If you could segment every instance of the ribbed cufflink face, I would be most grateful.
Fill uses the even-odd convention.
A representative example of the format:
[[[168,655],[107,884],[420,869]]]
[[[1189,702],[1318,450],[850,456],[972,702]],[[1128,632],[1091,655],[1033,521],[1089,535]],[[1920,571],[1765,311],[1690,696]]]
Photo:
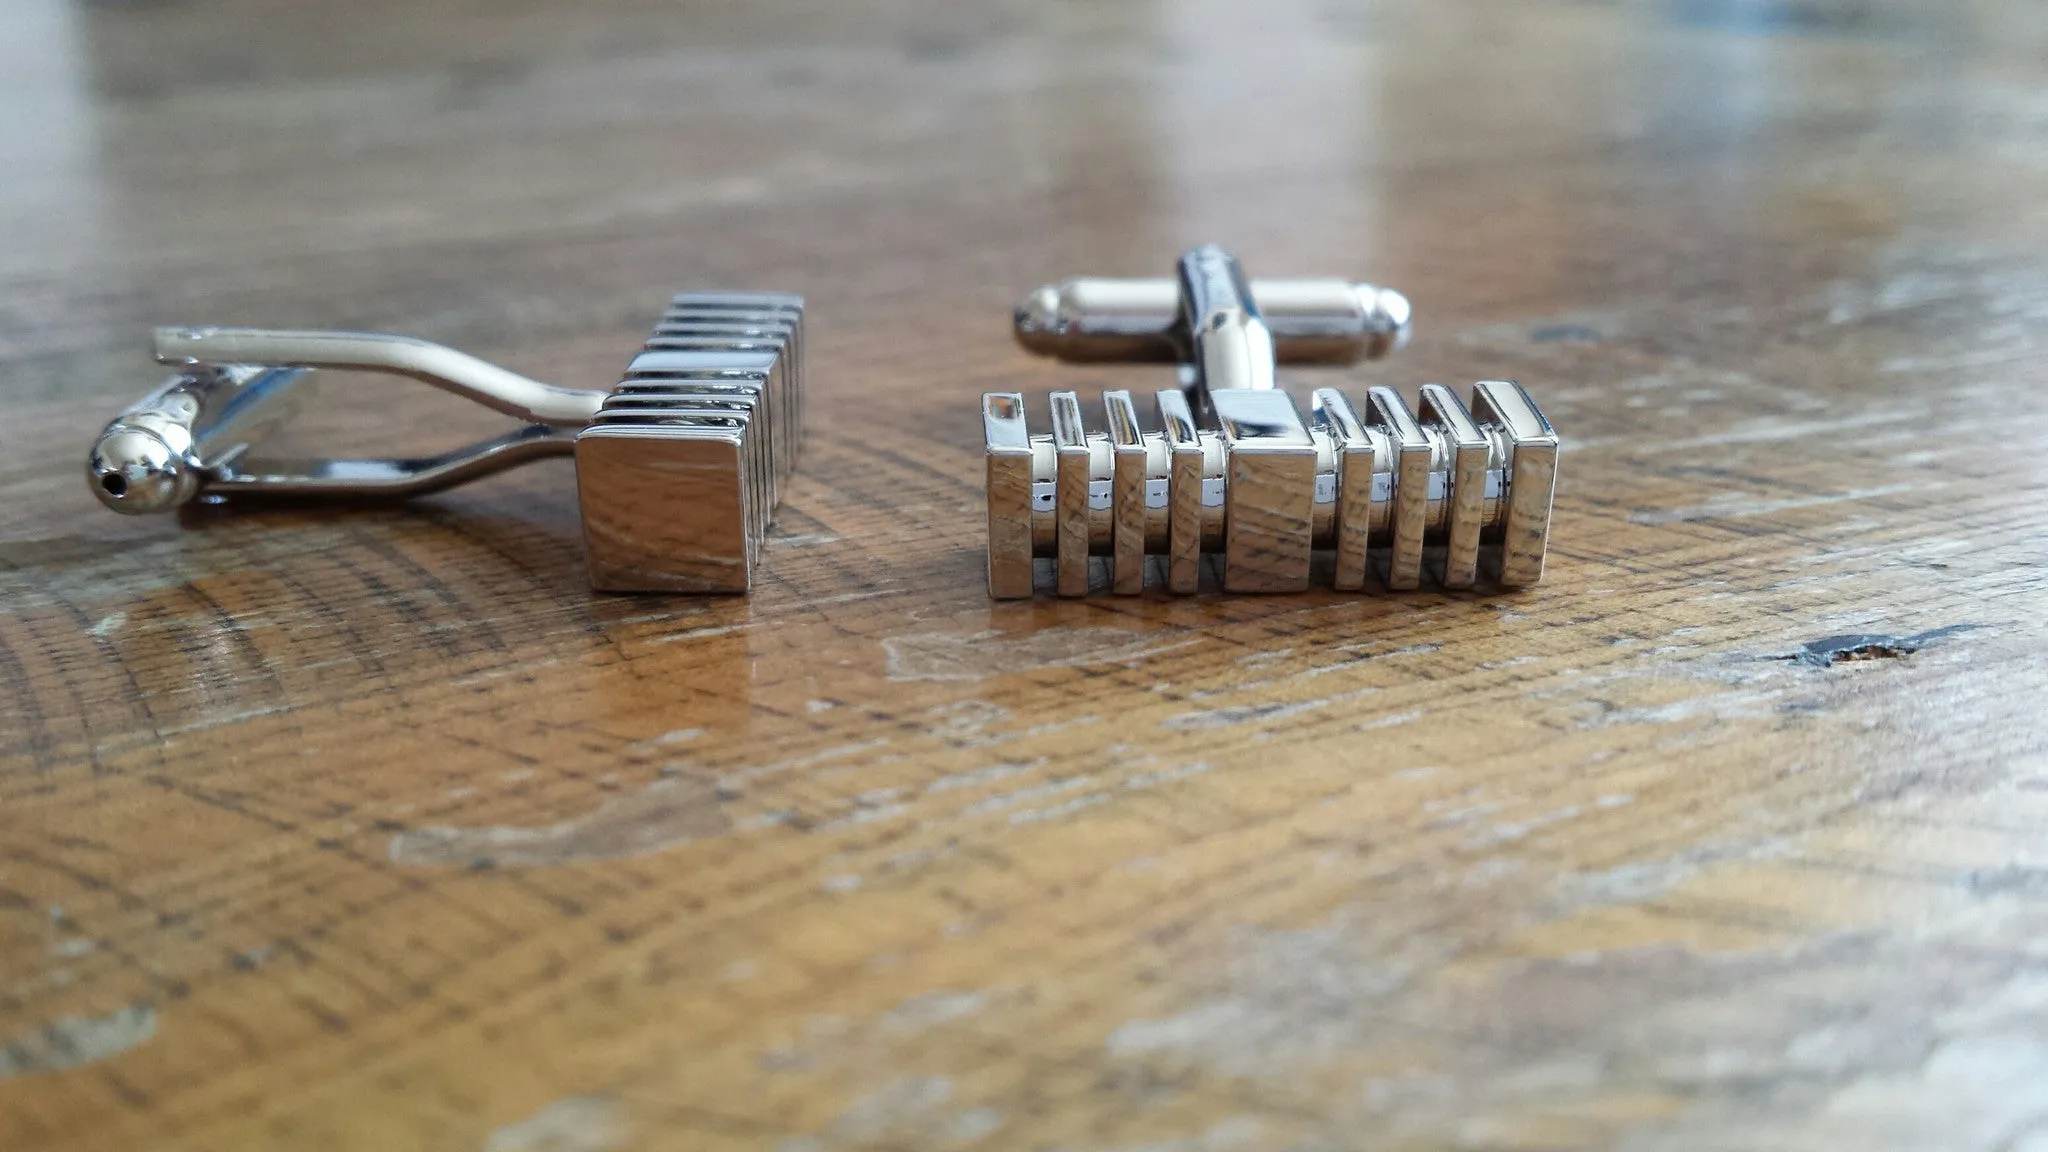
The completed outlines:
[[[1091,557],[1107,557],[1112,592],[1135,595],[1152,581],[1181,595],[1197,591],[1205,555],[1218,559],[1223,589],[1248,594],[1308,589],[1317,551],[1332,553],[1331,582],[1339,590],[1363,589],[1374,570],[1390,590],[1419,587],[1426,567],[1447,588],[1474,588],[1484,572],[1504,588],[1540,580],[1548,536],[1558,439],[1533,400],[1513,381],[1481,381],[1467,403],[1442,385],[1424,385],[1415,410],[1390,388],[1370,388],[1362,409],[1338,388],[1317,389],[1308,418],[1271,381],[1275,361],[1331,362],[1341,349],[1354,358],[1382,353],[1404,342],[1409,310],[1397,293],[1337,281],[1246,282],[1227,252],[1205,247],[1182,257],[1177,313],[1164,313],[1156,286],[1126,291],[1118,299],[1144,301],[1110,316],[1090,313],[1075,302],[1116,297],[1085,280],[1034,293],[1018,313],[1020,339],[1035,351],[1061,355],[1063,333],[1073,333],[1088,360],[1116,350],[1155,360],[1163,347],[1181,350],[1183,387],[1155,393],[1153,430],[1145,430],[1129,392],[1104,392],[1101,430],[1090,430],[1075,392],[1053,393],[1049,436],[1031,434],[1021,393],[985,394],[989,589],[996,599],[1032,596],[1038,559],[1051,560],[1056,594],[1082,596],[1091,588]],[[1257,295],[1265,284],[1298,311],[1262,318]]]
[[[677,295],[618,385],[608,390],[561,388],[523,378],[452,349],[402,337],[363,333],[169,328],[156,332],[156,357],[179,373],[114,419],[97,439],[87,462],[87,480],[104,505],[122,513],[162,512],[192,501],[227,503],[253,499],[389,499],[429,493],[533,459],[574,454],[592,588],[623,592],[745,592],[751,584],[765,534],[802,442],[802,298],[770,293],[689,293]],[[523,421],[513,432],[428,458],[265,460],[250,453],[322,368],[395,373],[460,394]]]
[[[578,483],[591,584],[601,591],[743,592],[749,587],[773,510],[795,463],[800,423],[801,299],[767,294],[688,294],[677,296],[640,354],[575,441]]]

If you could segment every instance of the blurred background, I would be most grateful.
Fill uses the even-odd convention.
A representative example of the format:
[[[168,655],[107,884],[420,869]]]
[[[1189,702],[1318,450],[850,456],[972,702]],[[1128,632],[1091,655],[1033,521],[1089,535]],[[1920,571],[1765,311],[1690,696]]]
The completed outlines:
[[[1411,290],[1424,318],[1564,306],[1654,279],[1742,276],[1759,305],[1772,301],[1772,234],[1826,227],[1848,241],[1893,239],[1922,219],[2002,212],[2010,202],[1994,179],[1950,180],[1941,160],[2011,166],[2014,179],[2040,179],[2039,106],[1987,100],[2037,79],[2048,34],[2033,5],[1852,0],[1658,0],[1550,5],[1538,20],[1516,3],[1164,0],[958,4],[775,2],[674,4],[121,2],[10,0],[0,8],[0,276],[41,290],[7,292],[0,351],[41,356],[98,348],[108,319],[396,326],[454,341],[552,345],[541,368],[589,372],[572,340],[594,323],[642,319],[671,286],[757,283],[859,298],[867,321],[935,282],[976,301],[980,339],[1000,339],[1004,305],[1037,279],[1085,271],[1152,274],[1197,240],[1233,244],[1255,272],[1375,275]],[[1847,129],[1855,147],[1815,152],[1810,138]],[[889,338],[928,325],[902,316]],[[1618,196],[1656,204],[1615,213]]]
[[[973,447],[972,393],[997,385],[1043,389],[1062,370],[1001,355],[1009,303],[1030,284],[1075,274],[1164,274],[1182,247],[1213,240],[1234,247],[1254,275],[1350,275],[1398,285],[1417,302],[1418,352],[1384,371],[1464,371],[1445,336],[1476,320],[1557,316],[1551,336],[1597,333],[1616,299],[1716,297],[1721,323],[1745,324],[1824,285],[1869,281],[1921,235],[1951,246],[2037,202],[2047,164],[2038,81],[2048,29],[2033,4],[1864,0],[1648,0],[1632,3],[1146,0],[977,3],[355,3],[7,1],[0,9],[0,387],[22,413],[76,412],[77,439],[155,378],[142,356],[150,324],[213,323],[391,329],[455,345],[567,384],[604,385],[668,291],[711,286],[804,291],[813,299],[818,419],[859,425],[893,402],[891,365],[936,356],[969,365],[950,404],[916,408],[941,439]],[[86,511],[65,442],[0,461],[20,489]],[[438,422],[415,447],[443,444],[479,420],[464,406],[373,380],[359,386]],[[331,410],[310,426],[322,440],[387,441],[390,423]]]

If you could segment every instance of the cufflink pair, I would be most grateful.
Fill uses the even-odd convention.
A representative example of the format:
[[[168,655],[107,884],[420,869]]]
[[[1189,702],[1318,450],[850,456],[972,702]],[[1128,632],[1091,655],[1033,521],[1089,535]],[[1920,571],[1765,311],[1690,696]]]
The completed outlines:
[[[986,456],[989,593],[999,599],[1032,596],[1038,560],[1050,560],[1056,594],[1077,597],[1091,590],[1091,558],[1107,557],[1112,592],[1136,595],[1146,586],[1150,555],[1162,557],[1160,583],[1173,594],[1197,591],[1204,555],[1219,558],[1222,588],[1241,593],[1295,592],[1309,588],[1316,551],[1331,551],[1330,580],[1338,590],[1361,590],[1374,569],[1389,590],[1418,588],[1427,560],[1441,586],[1460,590],[1478,585],[1483,560],[1499,587],[1527,586],[1541,579],[1549,529],[1559,438],[1526,392],[1511,380],[1476,383],[1469,407],[1444,385],[1424,384],[1416,411],[1392,388],[1369,387],[1363,410],[1338,388],[1316,388],[1308,421],[1274,380],[1278,362],[1346,364],[1383,355],[1406,342],[1410,312],[1405,298],[1389,290],[1335,280],[1247,281],[1234,258],[1213,245],[1183,255],[1176,280],[1077,279],[1035,291],[1015,313],[1015,336],[1030,351],[1073,361],[1132,360],[1175,362],[1180,386],[1155,394],[1158,431],[1142,430],[1130,392],[1105,391],[1101,399],[1106,431],[1089,431],[1075,392],[1052,393],[1050,435],[1030,434],[1021,393],[989,393],[983,399]]]
[[[167,512],[187,503],[279,498],[399,498],[432,492],[545,456],[574,455],[591,587],[620,592],[743,592],[748,589],[773,510],[798,458],[803,400],[803,303],[801,297],[764,293],[688,293],[677,296],[617,385],[607,390],[562,388],[530,380],[460,352],[418,340],[380,334],[213,328],[156,330],[154,354],[177,374],[110,422],[91,450],[87,479],[103,504],[122,513]],[[461,395],[524,422],[508,434],[421,459],[265,459],[257,446],[323,368],[401,374]]]
[[[1418,587],[1427,555],[1445,588],[1475,587],[1484,556],[1497,584],[1515,588],[1542,576],[1559,440],[1532,400],[1510,380],[1477,383],[1469,407],[1441,384],[1422,387],[1418,414],[1391,388],[1371,387],[1362,411],[1337,388],[1316,389],[1308,421],[1274,382],[1277,363],[1349,364],[1385,355],[1407,341],[1409,304],[1398,292],[1339,280],[1247,281],[1230,254],[1210,246],[1182,256],[1177,280],[1081,279],[1039,289],[1016,311],[1015,335],[1028,350],[1072,361],[1150,361],[1176,364],[1180,387],[1156,393],[1157,431],[1143,431],[1129,392],[1102,394],[1107,431],[1089,432],[1075,392],[1053,393],[1051,435],[1030,434],[1020,393],[985,394],[988,587],[996,599],[1031,596],[1038,560],[1050,561],[1059,596],[1087,594],[1093,557],[1106,557],[1115,593],[1142,592],[1153,555],[1171,593],[1196,592],[1205,555],[1219,559],[1222,587],[1235,593],[1291,592],[1309,587],[1316,551],[1330,551],[1333,586],[1361,590],[1373,568],[1391,590]],[[99,500],[119,513],[165,512],[186,504],[285,498],[401,498],[438,490],[545,456],[574,455],[591,587],[620,592],[746,592],[775,508],[798,459],[803,409],[803,299],[769,292],[678,294],[616,387],[599,391],[544,385],[445,347],[392,335],[215,328],[157,330],[155,356],[177,373],[106,426],[89,456],[88,479]],[[324,368],[401,374],[464,396],[523,422],[502,436],[419,459],[265,459],[258,445]]]

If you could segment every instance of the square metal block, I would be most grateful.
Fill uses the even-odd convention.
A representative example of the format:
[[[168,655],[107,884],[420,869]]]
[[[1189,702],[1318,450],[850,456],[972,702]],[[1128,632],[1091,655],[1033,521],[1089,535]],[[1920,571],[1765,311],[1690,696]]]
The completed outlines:
[[[1439,429],[1447,454],[1449,510],[1440,582],[1448,589],[1473,588],[1477,578],[1478,560],[1486,498],[1485,485],[1491,445],[1463,403],[1447,387],[1434,383],[1421,386],[1421,419]]]
[[[1398,591],[1419,588],[1427,525],[1433,452],[1431,443],[1398,393],[1387,387],[1376,386],[1368,389],[1368,403],[1374,422],[1387,430],[1394,458],[1393,465],[1395,480],[1392,539],[1388,557],[1387,587]]]
[[[579,489],[592,585],[606,591],[746,592],[782,489],[793,471],[801,420],[801,299],[763,293],[693,293],[678,296],[575,444]]]
[[[1335,388],[1318,389],[1313,393],[1314,415],[1320,426],[1329,431],[1333,441],[1338,489],[1334,549],[1333,585],[1337,590],[1354,591],[1364,588],[1368,569],[1376,449],[1348,397]]]
[[[1033,475],[1033,459],[1022,394],[992,393],[984,396],[988,548],[987,573],[990,597],[998,599],[1026,598],[1032,595],[1034,570],[1031,512]]]
[[[674,423],[594,425],[578,433],[575,450],[580,504],[592,587],[602,591],[659,592],[746,592],[759,549],[754,492],[745,468],[746,426]]]
[[[1552,514],[1559,443],[1556,432],[1521,386],[1513,381],[1481,381],[1474,388],[1474,412],[1479,420],[1505,428],[1510,443],[1507,471],[1508,507],[1499,534],[1500,545],[1497,578],[1502,587],[1521,587],[1537,583],[1542,577]]]
[[[1103,403],[1113,458],[1111,506],[1113,510],[1112,541],[1113,592],[1122,595],[1135,595],[1143,591],[1145,569],[1147,449],[1130,392],[1116,390],[1104,392]]]
[[[1194,594],[1199,586],[1203,524],[1204,455],[1199,430],[1184,393],[1176,389],[1157,391],[1155,401],[1169,460],[1169,504],[1167,586],[1176,595]]]
[[[1316,447],[1290,397],[1277,390],[1218,390],[1211,395],[1227,457],[1224,582],[1227,591],[1249,593],[1297,592],[1308,588],[1312,550]]]
[[[1056,392],[1051,395],[1052,417],[1052,441],[1056,459],[1056,593],[1063,597],[1083,596],[1088,591],[1091,547],[1090,494],[1092,457],[1076,393]]]

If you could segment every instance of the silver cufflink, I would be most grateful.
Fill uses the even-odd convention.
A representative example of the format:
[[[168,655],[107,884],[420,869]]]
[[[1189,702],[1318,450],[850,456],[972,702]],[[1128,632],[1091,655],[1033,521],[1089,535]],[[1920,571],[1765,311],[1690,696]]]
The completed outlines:
[[[1113,592],[1134,595],[1145,587],[1148,556],[1164,556],[1164,587],[1180,595],[1197,591],[1203,554],[1220,554],[1223,588],[1244,593],[1294,592],[1309,587],[1314,552],[1333,551],[1332,583],[1339,590],[1361,590],[1375,554],[1388,589],[1412,589],[1420,584],[1426,550],[1441,550],[1435,573],[1447,589],[1476,586],[1483,549],[1501,587],[1524,586],[1541,579],[1549,528],[1559,439],[1532,399],[1513,381],[1480,381],[1468,406],[1443,385],[1424,385],[1415,411],[1392,388],[1370,387],[1363,413],[1337,388],[1315,389],[1309,422],[1275,383],[1275,363],[1349,363],[1382,355],[1407,341],[1408,301],[1390,290],[1336,280],[1246,281],[1234,257],[1212,245],[1184,254],[1175,280],[1076,280],[1034,291],[1016,311],[1016,337],[1030,351],[1070,360],[1165,360],[1179,364],[1180,387],[1156,393],[1158,431],[1142,431],[1130,392],[1102,393],[1106,433],[1088,431],[1075,392],[1051,394],[1051,435],[1030,434],[1021,393],[984,395],[990,595],[999,599],[1031,596],[1036,558],[1052,560],[1056,594],[1076,597],[1089,591],[1090,557],[1109,557]]]
[[[608,390],[562,388],[533,381],[457,351],[415,339],[381,334],[168,327],[155,331],[155,358],[178,369],[174,376],[114,419],[95,442],[88,463],[88,483],[104,505],[126,514],[165,512],[194,501],[216,503],[261,499],[402,498],[436,491],[544,456],[574,455],[591,587],[626,592],[745,592],[780,494],[797,461],[802,418],[802,298],[764,293],[688,293],[677,295],[619,384]],[[256,447],[311,384],[319,368],[401,374],[455,393],[525,422],[507,434],[427,458],[282,460],[262,458]]]

